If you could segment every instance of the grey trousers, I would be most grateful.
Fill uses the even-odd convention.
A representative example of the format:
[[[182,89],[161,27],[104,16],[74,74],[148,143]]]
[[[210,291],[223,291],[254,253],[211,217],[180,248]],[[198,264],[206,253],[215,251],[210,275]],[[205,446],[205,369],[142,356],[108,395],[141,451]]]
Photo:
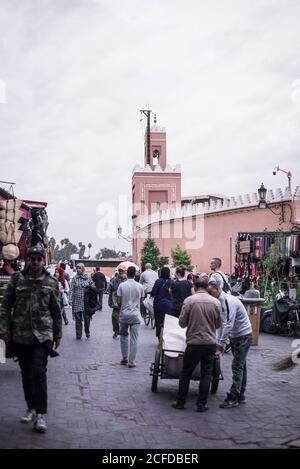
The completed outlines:
[[[91,336],[90,335],[90,316],[86,313],[83,311],[79,312],[75,312],[75,319],[76,335],[77,339],[82,337],[82,321],[84,321],[84,330],[87,337]]]
[[[121,352],[123,358],[128,357],[130,363],[131,362],[135,361],[136,356],[137,352],[137,344],[139,328],[140,324],[138,323],[134,324],[120,323],[120,338]],[[129,355],[128,353],[129,350]]]

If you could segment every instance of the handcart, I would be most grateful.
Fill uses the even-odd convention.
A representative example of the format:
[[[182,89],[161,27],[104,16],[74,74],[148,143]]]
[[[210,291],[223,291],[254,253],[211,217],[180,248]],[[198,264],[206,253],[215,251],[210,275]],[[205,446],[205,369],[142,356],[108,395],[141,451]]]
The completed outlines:
[[[155,353],[154,362],[151,363],[150,368],[150,376],[152,376],[152,383],[151,388],[152,392],[157,392],[158,382],[158,378],[165,379],[179,379],[183,364],[183,356],[186,346],[186,328],[181,328],[178,323],[178,318],[166,314],[163,327],[159,346]],[[214,363],[210,390],[213,395],[217,392],[219,381],[224,379],[221,370],[219,354],[214,356]],[[191,379],[200,381],[200,362],[194,370]]]

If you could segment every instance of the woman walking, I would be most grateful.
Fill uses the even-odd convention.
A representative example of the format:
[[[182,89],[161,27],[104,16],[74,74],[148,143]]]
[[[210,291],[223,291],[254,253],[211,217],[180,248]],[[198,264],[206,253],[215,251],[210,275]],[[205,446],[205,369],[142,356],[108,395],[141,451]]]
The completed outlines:
[[[154,297],[154,304],[153,302],[156,328],[156,337],[160,340],[161,331],[164,321],[165,314],[169,314],[172,305],[172,301],[170,293],[170,288],[172,284],[172,280],[170,278],[170,269],[167,267],[162,267],[160,274],[160,278],[156,280],[151,292],[151,296]]]
[[[54,276],[56,277],[59,283],[60,302],[61,306],[62,315],[64,322],[65,325],[69,324],[68,323],[68,321],[65,309],[64,299],[64,295],[66,295],[65,290],[65,282],[64,277],[63,279],[60,270],[59,272],[60,267],[57,267],[55,270]]]
[[[186,268],[182,266],[176,268],[176,277],[175,281],[173,281],[171,286],[172,304],[169,314],[175,317],[179,318],[181,311],[182,305],[185,299],[193,294],[194,294],[194,290],[193,283],[190,281],[185,279]]]
[[[73,278],[71,282],[70,290],[69,295],[69,303],[72,307],[72,312],[75,317],[76,339],[79,340],[82,338],[82,321],[84,321],[84,329],[87,340],[90,336],[90,316],[86,310],[85,312],[84,301],[84,296],[85,288],[89,285],[94,285],[93,281],[89,276],[85,274],[85,267],[83,263],[76,264],[76,274]]]

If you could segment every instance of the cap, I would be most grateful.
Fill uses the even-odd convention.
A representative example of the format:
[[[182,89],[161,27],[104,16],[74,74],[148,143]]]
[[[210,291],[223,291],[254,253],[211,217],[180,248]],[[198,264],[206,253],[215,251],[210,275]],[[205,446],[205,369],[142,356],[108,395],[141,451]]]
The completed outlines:
[[[40,246],[34,246],[30,248],[29,248],[27,252],[27,257],[30,257],[35,254],[40,255],[45,258],[45,256],[46,256],[44,247]]]

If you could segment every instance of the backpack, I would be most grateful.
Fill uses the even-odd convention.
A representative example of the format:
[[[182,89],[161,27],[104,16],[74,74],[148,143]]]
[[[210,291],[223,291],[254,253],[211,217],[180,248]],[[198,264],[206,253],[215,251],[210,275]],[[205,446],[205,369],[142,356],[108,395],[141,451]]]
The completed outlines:
[[[214,272],[214,274],[218,274],[222,277],[223,281],[223,291],[226,293],[231,293],[231,288],[229,283],[228,282],[228,281],[222,273],[218,271],[219,272]]]

